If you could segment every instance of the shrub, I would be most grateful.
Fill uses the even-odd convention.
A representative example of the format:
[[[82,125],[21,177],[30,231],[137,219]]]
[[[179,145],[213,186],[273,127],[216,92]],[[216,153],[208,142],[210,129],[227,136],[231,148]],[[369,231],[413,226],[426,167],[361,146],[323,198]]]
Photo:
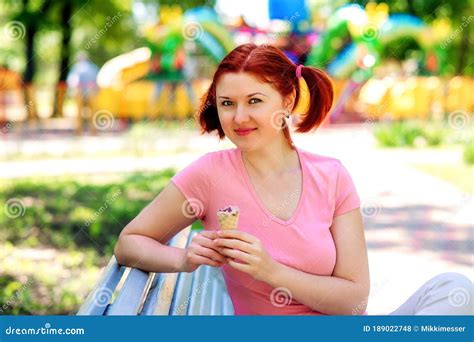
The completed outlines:
[[[438,146],[445,142],[447,135],[447,131],[442,125],[433,123],[424,123],[417,121],[397,121],[399,122],[387,123],[381,123],[375,126],[374,131],[374,136],[381,147],[411,147]]]
[[[474,163],[474,140],[473,140],[466,144],[466,145],[464,149],[463,157],[466,164],[471,165],[473,165]]]

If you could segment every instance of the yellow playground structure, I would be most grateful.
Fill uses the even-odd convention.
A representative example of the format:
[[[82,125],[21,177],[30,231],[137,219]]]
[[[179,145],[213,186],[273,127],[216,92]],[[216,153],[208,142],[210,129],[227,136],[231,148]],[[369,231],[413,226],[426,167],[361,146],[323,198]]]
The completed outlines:
[[[358,92],[354,92],[344,105],[344,112],[351,113],[358,113],[361,117],[374,120],[383,118],[400,119],[418,118],[423,119],[428,119],[432,113],[444,113],[460,110],[470,113],[474,112],[474,78],[458,76],[451,78],[412,76],[414,77],[398,77],[371,78],[362,86]],[[95,108],[108,110],[119,118],[130,118],[136,120],[143,118],[166,118],[183,119],[193,115],[196,104],[191,102],[182,85],[178,86],[174,103],[170,102],[171,87],[167,85],[155,103],[151,102],[154,86],[154,82],[146,80],[136,80],[147,71],[148,63],[147,57],[149,53],[145,47],[120,56],[106,64],[103,69],[113,68],[118,64],[123,63],[123,67],[118,69],[106,79],[99,74],[98,82],[101,89],[95,101]],[[192,86],[197,98],[201,98],[210,83],[209,78],[192,81]],[[343,90],[347,81],[334,79],[333,83],[336,96],[334,102],[338,102],[338,96]],[[303,104],[307,101],[303,92]]]

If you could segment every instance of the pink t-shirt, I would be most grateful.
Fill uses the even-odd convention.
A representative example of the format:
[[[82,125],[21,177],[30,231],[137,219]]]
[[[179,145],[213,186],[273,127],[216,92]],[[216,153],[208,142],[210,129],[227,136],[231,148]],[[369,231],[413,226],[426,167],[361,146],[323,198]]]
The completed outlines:
[[[338,159],[319,155],[296,148],[302,168],[303,186],[297,207],[291,218],[286,221],[274,216],[264,205],[254,189],[244,164],[241,150],[236,148],[206,153],[175,175],[171,180],[184,195],[197,213],[206,230],[217,230],[219,226],[216,213],[218,209],[234,204],[240,208],[240,215],[238,229],[249,233],[259,238],[266,250],[273,259],[288,266],[308,273],[325,276],[332,276],[336,261],[336,251],[330,228],[334,217],[359,207],[360,200],[350,175]],[[233,303],[235,315],[323,315],[293,299],[286,306],[282,304],[277,292],[272,296],[273,287],[225,264],[222,269],[229,294]]]

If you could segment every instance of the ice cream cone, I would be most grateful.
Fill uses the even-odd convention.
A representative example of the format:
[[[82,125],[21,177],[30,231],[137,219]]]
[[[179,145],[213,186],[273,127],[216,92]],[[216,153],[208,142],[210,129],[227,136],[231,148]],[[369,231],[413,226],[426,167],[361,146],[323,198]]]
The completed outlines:
[[[221,209],[220,208],[217,212],[218,221],[220,228],[220,229],[225,230],[237,229],[240,212],[238,207],[236,206],[228,206],[228,207]]]

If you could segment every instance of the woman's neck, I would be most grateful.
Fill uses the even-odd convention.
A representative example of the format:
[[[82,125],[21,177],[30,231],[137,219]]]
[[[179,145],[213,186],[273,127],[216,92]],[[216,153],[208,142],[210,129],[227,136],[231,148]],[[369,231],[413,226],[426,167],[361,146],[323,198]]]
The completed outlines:
[[[282,145],[276,146],[266,146],[259,150],[246,152],[242,151],[244,161],[249,168],[260,177],[265,178],[269,176],[280,176],[290,172],[294,172],[296,168],[299,168],[299,162],[297,152],[289,146],[285,140]]]

